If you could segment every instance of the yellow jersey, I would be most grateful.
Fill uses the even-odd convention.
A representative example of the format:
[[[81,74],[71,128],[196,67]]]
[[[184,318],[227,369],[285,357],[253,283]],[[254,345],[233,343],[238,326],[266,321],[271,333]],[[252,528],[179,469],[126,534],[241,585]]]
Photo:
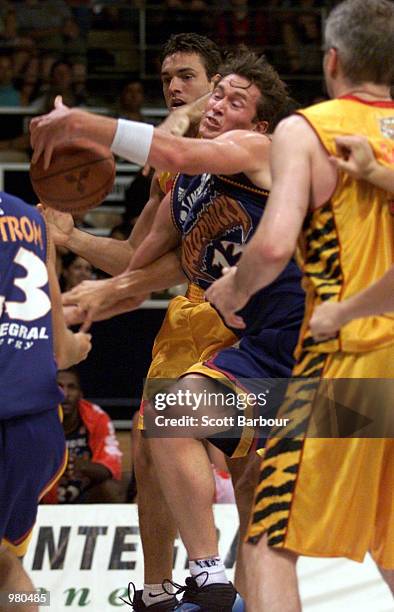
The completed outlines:
[[[166,194],[170,192],[172,188],[175,178],[176,174],[174,174],[168,171],[161,171],[158,175],[158,181],[161,189],[164,194]]]
[[[309,320],[315,306],[325,300],[340,301],[354,295],[380,278],[394,262],[394,196],[364,181],[355,179],[346,173],[339,171],[336,188],[328,202],[307,214],[299,241],[297,256],[304,275],[304,288],[307,295],[306,312],[297,352],[299,357],[304,350],[316,352],[361,352],[375,350],[394,343],[394,313],[355,320],[344,326],[336,339],[314,343],[308,328]],[[351,95],[312,106],[299,112],[309,123],[319,138],[328,155],[336,155],[335,136],[358,134],[367,137],[379,162],[394,169],[394,102],[366,102]]]

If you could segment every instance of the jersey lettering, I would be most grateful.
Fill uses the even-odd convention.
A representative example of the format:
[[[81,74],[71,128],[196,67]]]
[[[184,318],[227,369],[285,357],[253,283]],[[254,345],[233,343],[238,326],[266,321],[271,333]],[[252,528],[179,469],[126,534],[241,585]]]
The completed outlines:
[[[27,321],[33,321],[46,315],[52,306],[47,295],[41,288],[48,284],[48,279],[47,269],[43,261],[34,253],[22,247],[20,247],[13,261],[26,270],[27,274],[25,277],[14,279],[14,285],[23,292],[25,297],[24,301],[19,302],[13,301],[5,301],[5,296],[0,296],[0,316],[4,308],[11,319],[17,319]]]

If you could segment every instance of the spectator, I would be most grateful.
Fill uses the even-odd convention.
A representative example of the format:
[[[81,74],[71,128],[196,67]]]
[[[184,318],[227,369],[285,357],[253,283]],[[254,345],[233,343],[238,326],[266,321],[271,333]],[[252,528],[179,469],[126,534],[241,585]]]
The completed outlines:
[[[21,102],[20,94],[13,85],[13,65],[12,56],[8,53],[2,53],[0,56],[0,106],[19,106]],[[7,138],[0,141],[0,162],[28,162],[29,137],[26,133],[12,138]]]
[[[80,64],[86,66],[87,60],[86,56],[87,52],[86,40],[82,37],[79,26],[76,20],[70,17],[65,20],[63,24],[62,35],[63,40],[62,53],[63,58],[67,60],[71,65]]]
[[[0,53],[0,106],[20,106],[20,94],[14,86],[13,82],[14,76],[13,63],[12,56],[8,53]]]
[[[312,0],[303,0],[295,6],[305,9],[301,12],[290,12],[286,13],[282,28],[283,39],[288,57],[291,72],[297,72],[309,74],[321,72],[321,42],[322,38],[321,29],[321,16],[314,9],[319,8],[319,4]]]
[[[58,372],[58,384],[63,390],[65,398],[62,404],[64,416],[63,425],[68,453],[68,462],[64,473],[60,480],[47,494],[44,499],[44,503],[115,503],[123,501],[120,483],[122,454],[119,447],[111,420],[101,408],[83,399],[77,369],[71,368]]]
[[[62,291],[68,291],[85,280],[94,280],[93,268],[91,264],[86,260],[72,252],[67,252],[62,259],[62,273],[60,279],[60,284]]]
[[[247,45],[248,47],[261,49],[268,41],[268,22],[261,9],[249,11],[248,0],[230,0],[231,8],[223,12],[218,18],[216,27],[218,42],[221,46],[228,46],[235,47],[242,44]]]
[[[92,13],[91,4],[91,0],[67,0],[67,3],[70,8],[74,17],[77,22],[83,38],[87,38],[90,29],[91,23]]]
[[[8,6],[3,9],[1,20],[2,26],[0,36],[1,46],[8,49],[13,52],[13,57],[14,73],[16,77],[21,76],[24,69],[30,60],[35,51],[35,42],[28,36],[20,36],[18,28],[15,10]]]
[[[18,31],[27,35],[35,41],[39,49],[42,60],[40,74],[42,79],[47,82],[53,62],[60,57],[63,44],[62,35],[63,24],[65,19],[71,17],[71,12],[64,0],[26,0],[15,5]]]
[[[84,104],[85,100],[85,96],[76,93],[74,86],[73,73],[72,67],[66,60],[60,60],[55,62],[52,66],[50,74],[50,87],[48,91],[34,101],[33,100],[32,106],[41,112],[46,113],[53,109],[55,99],[57,95],[61,95],[65,104],[69,106],[78,106]]]
[[[137,121],[146,121],[141,111],[144,101],[144,88],[142,82],[136,78],[136,80],[132,80],[125,84],[120,94],[117,112],[117,116],[126,119]]]

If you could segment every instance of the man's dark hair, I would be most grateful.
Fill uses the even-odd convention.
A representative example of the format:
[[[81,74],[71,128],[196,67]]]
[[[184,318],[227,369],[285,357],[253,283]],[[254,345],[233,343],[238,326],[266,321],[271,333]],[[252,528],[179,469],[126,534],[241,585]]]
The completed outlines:
[[[163,48],[161,55],[161,63],[165,58],[178,52],[193,54],[199,55],[205,68],[208,79],[211,79],[218,71],[218,67],[222,59],[219,48],[213,41],[206,37],[195,33],[179,33],[171,36]]]
[[[59,66],[63,65],[67,66],[70,70],[71,72],[72,68],[72,64],[66,59],[57,59],[52,65],[50,71],[50,78],[52,78],[56,70]]]
[[[324,37],[326,50],[333,48],[337,49],[345,77],[353,84],[359,84],[366,82],[389,85],[394,80],[394,5],[392,1],[386,0],[347,0],[334,8],[326,21]]]
[[[285,83],[280,79],[279,75],[275,70],[268,62],[264,56],[258,56],[245,47],[240,47],[236,53],[228,55],[225,62],[220,66],[219,71],[221,78],[234,74],[243,77],[249,81],[250,85],[254,84],[261,92],[261,96],[257,104],[256,113],[256,119],[259,121],[267,121],[269,125],[269,131],[272,132],[277,124],[283,116],[289,100]]]
[[[58,370],[57,374],[66,373],[72,374],[75,378],[80,389],[81,389],[81,384],[80,375],[77,368],[75,366],[71,366],[71,367],[66,369],[60,370]]]

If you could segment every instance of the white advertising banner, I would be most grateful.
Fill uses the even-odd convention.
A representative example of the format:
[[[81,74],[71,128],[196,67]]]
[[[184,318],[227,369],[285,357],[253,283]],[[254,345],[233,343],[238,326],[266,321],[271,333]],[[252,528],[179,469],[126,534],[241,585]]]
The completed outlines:
[[[120,608],[129,609],[118,597],[127,597],[127,585],[131,581],[140,589],[143,583],[143,558],[138,526],[137,509],[135,505],[65,505],[61,506],[40,506],[38,519],[24,564],[35,585],[50,592],[50,608],[42,606],[41,611],[52,610],[58,612],[74,609],[85,609],[90,612],[110,612]],[[341,559],[308,559],[302,558],[298,567],[304,610],[311,612],[393,612],[392,597],[370,558],[361,565]],[[215,508],[216,524],[219,532],[220,552],[230,577],[232,578],[237,536],[237,515],[234,505],[222,505]],[[181,542],[177,539],[174,550],[174,580],[182,584],[187,574],[187,555]],[[156,544],[160,555],[160,541]]]

